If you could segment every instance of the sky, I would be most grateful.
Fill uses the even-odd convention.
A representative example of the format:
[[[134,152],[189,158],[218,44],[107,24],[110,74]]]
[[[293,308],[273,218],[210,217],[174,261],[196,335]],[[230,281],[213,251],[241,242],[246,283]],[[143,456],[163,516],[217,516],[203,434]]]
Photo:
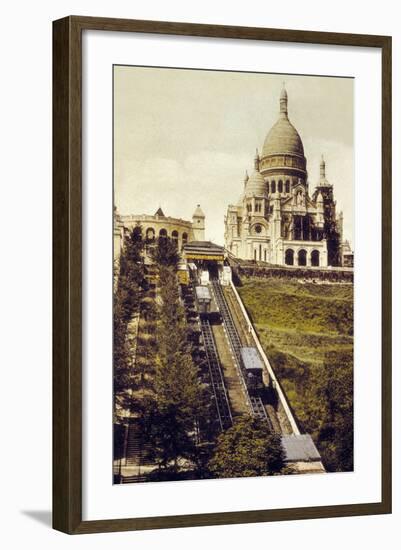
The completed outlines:
[[[197,204],[201,205],[206,217],[206,239],[224,245],[224,217],[228,204],[235,204],[243,190],[245,169],[252,173],[256,147],[261,152],[266,135],[278,117],[280,92],[284,81],[288,96],[288,117],[301,136],[307,161],[310,194],[319,180],[319,165],[322,153],[326,162],[326,177],[333,186],[338,211],[344,211],[344,237],[353,242],[354,222],[354,153],[353,138],[354,114],[353,105],[354,89],[353,79],[345,78],[145,67],[115,66],[114,71],[114,183],[115,203],[120,214],[154,214],[160,205],[165,215],[190,220]]]

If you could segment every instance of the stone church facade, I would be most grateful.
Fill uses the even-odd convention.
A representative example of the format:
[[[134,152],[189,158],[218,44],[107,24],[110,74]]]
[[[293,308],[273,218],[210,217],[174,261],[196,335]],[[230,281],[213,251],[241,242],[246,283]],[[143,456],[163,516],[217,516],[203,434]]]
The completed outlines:
[[[337,216],[332,185],[326,180],[325,163],[323,156],[320,165],[320,177],[314,190],[310,194],[307,170],[307,163],[301,138],[288,118],[288,93],[283,89],[280,96],[280,112],[278,120],[266,136],[261,155],[256,151],[254,162],[254,170],[251,176],[246,175],[243,193],[236,204],[228,206],[225,222],[225,246],[230,253],[239,258],[266,262],[280,265],[322,267],[342,265],[341,245],[342,241],[342,214]]]

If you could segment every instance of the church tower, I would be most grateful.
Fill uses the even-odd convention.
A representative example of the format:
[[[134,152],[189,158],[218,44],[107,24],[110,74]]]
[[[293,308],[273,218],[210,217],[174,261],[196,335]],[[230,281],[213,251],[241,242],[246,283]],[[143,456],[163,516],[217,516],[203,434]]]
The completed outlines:
[[[198,204],[196,209],[192,217],[192,221],[194,240],[197,241],[205,241],[205,215],[202,210],[199,204]]]

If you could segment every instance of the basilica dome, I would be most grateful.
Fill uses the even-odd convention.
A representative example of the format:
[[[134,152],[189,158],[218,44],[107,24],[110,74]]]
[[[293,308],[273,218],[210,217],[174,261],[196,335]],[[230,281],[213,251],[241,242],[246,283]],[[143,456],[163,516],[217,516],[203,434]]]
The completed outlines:
[[[304,151],[301,139],[297,131],[286,116],[280,119],[276,122],[267,135],[263,146],[262,157],[280,154],[292,154],[302,156],[304,156]]]

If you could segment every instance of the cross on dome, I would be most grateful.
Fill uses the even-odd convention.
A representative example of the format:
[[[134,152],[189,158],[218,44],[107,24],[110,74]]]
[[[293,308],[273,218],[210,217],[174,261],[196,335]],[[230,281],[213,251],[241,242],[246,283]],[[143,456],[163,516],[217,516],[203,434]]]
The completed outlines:
[[[286,154],[287,155],[296,156],[299,160],[296,161],[297,165],[304,173],[306,169],[303,146],[301,139],[297,131],[291,123],[288,116],[288,96],[285,87],[283,87],[280,94],[280,113],[277,121],[270,130],[267,135],[264,143],[261,157],[262,161],[267,157]],[[262,173],[265,175],[266,168],[262,165]]]
[[[285,88],[285,84],[283,81],[283,86],[280,95],[280,114],[283,116],[287,117],[288,113],[288,97],[287,92]]]

